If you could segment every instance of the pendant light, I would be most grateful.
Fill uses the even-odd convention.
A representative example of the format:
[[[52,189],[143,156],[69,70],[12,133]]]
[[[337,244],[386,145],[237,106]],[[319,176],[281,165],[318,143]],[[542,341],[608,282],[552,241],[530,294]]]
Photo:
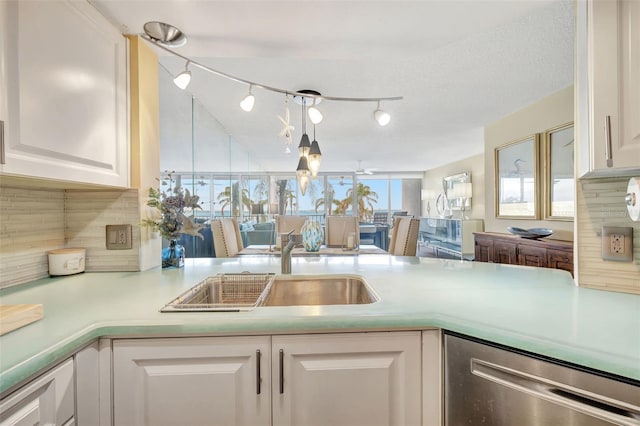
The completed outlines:
[[[308,154],[311,147],[311,144],[308,136],[306,132],[306,123],[305,98],[302,101],[302,126],[303,134],[300,141],[298,148],[300,157],[307,157]]]
[[[315,124],[314,126],[314,140],[312,141],[308,156],[308,163],[309,169],[313,178],[317,177],[319,171],[321,160],[322,155],[317,141],[315,135]]]
[[[309,182],[310,173],[307,158],[306,156],[301,156],[296,170],[296,174],[298,182],[300,186],[301,192],[303,196],[305,195],[307,186]]]

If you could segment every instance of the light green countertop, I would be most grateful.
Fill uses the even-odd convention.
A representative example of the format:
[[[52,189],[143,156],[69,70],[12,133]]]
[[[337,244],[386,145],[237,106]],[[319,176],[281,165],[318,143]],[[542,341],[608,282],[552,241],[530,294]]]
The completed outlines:
[[[156,269],[144,272],[88,273],[68,277],[48,278],[0,292],[0,304],[43,303],[44,319],[0,337],[0,394],[99,337],[286,333],[361,330],[442,328],[640,381],[640,296],[575,287],[569,273],[560,270],[426,258],[361,255],[356,257],[302,257],[292,259],[293,274],[349,273],[363,276],[382,300],[370,305],[263,307],[247,312],[181,313],[160,313],[158,309],[182,292],[208,276],[223,272],[279,272],[279,257],[249,256],[227,259],[187,259],[185,268],[177,270]]]

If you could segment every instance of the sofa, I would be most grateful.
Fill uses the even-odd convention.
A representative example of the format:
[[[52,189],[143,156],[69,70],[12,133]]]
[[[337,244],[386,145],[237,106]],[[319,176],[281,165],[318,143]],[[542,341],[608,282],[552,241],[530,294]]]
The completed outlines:
[[[262,223],[246,222],[240,225],[240,231],[244,246],[246,247],[250,245],[266,245],[275,244],[275,222],[266,222]]]

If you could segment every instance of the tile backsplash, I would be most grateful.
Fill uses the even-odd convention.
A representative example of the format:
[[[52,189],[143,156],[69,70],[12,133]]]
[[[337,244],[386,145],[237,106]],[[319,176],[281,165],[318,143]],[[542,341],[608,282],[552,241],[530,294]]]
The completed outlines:
[[[37,189],[0,187],[0,287],[6,287],[19,284],[48,276],[48,264],[47,251],[65,247],[65,209],[64,190],[56,189]]]
[[[0,186],[0,288],[21,284],[48,276],[48,251],[65,247],[82,247],[86,249],[85,271],[139,271],[140,219],[137,190],[72,190],[11,187]],[[106,224],[131,224],[133,231],[133,247],[129,250],[106,250],[105,239],[105,228]]]
[[[629,178],[608,178],[606,179],[589,179],[578,181],[577,190],[577,227],[578,281],[579,285],[606,290],[611,290],[634,293],[640,293],[640,222],[633,222],[629,217],[624,200]],[[633,262],[606,261],[601,259],[601,232],[603,224],[618,226],[633,227]]]

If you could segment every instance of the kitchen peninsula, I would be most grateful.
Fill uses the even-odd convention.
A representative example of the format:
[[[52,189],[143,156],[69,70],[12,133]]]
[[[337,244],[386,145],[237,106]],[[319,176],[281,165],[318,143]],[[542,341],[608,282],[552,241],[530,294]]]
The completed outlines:
[[[88,273],[66,277],[44,279],[0,292],[2,304],[43,303],[44,316],[42,320],[0,337],[1,356],[0,389],[4,397],[21,384],[99,338],[130,339],[139,337],[252,336],[270,336],[325,333],[446,330],[500,344],[633,380],[640,380],[640,296],[575,287],[568,271],[430,258],[361,255],[356,257],[300,257],[292,260],[292,274],[354,274],[364,277],[380,299],[371,305],[260,307],[244,312],[184,313],[159,313],[163,305],[206,277],[223,272],[279,272],[280,258],[267,256],[247,256],[225,259],[187,259],[184,269],[168,270],[155,269],[138,273]]]

